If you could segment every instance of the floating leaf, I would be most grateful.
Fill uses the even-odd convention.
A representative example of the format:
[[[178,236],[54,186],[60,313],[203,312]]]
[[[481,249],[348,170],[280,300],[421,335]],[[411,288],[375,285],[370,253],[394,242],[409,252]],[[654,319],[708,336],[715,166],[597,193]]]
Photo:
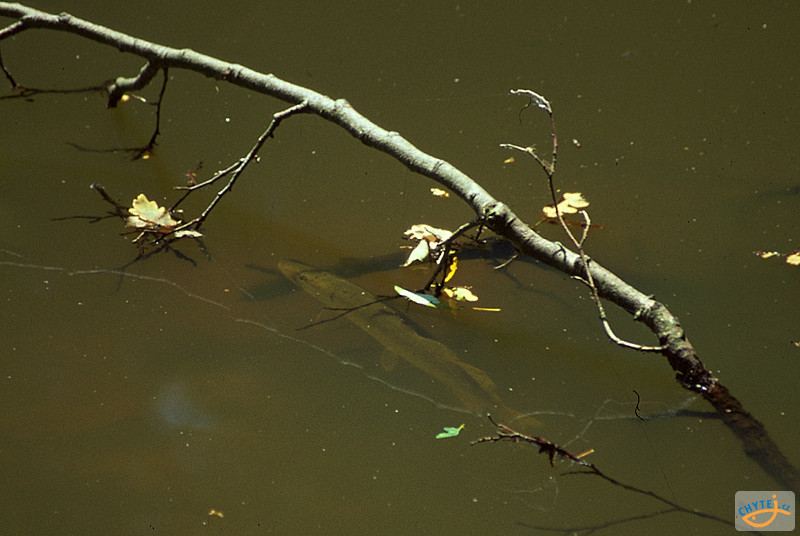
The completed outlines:
[[[448,272],[444,280],[445,283],[451,280],[454,276],[457,269],[457,258],[452,256],[448,270]]]
[[[133,215],[127,218],[126,223],[129,226],[141,229],[152,228],[168,228],[176,226],[179,222],[173,219],[165,207],[161,207],[154,201],[148,200],[144,193],[140,195],[132,201],[132,206],[127,210]]]
[[[767,259],[776,256],[781,256],[780,252],[774,251],[755,251],[754,253],[763,259]]]
[[[478,301],[478,297],[471,292],[470,287],[453,287],[449,288],[445,288],[442,293],[453,299],[459,301],[466,301],[471,302]]]
[[[428,259],[432,257],[438,259],[441,254],[441,246],[452,236],[452,232],[444,229],[440,229],[424,224],[415,224],[403,234],[407,239],[421,241],[404,265],[407,266],[418,260],[420,261]],[[424,246],[420,244],[426,242]]]
[[[443,429],[444,431],[436,435],[436,439],[440,439],[454,437],[458,436],[461,430],[464,428],[465,424],[461,424],[460,426],[456,427],[449,427],[445,426]]]
[[[394,290],[400,295],[415,303],[429,307],[439,307],[442,305],[439,299],[434,296],[428,294],[412,292],[399,286],[395,285]]]
[[[402,266],[405,267],[410,265],[416,262],[423,262],[428,259],[430,255],[430,251],[429,242],[426,240],[421,240],[413,250],[406,261]]]
[[[800,250],[798,250],[793,253],[788,255],[785,260],[788,264],[796,266],[800,265]]]
[[[406,238],[414,240],[420,240],[424,239],[430,242],[444,242],[452,236],[452,232],[443,229],[439,229],[425,224],[414,224],[411,228],[404,232]]]
[[[583,209],[589,205],[588,201],[585,200],[580,192],[565,192],[562,196],[562,200],[558,204],[558,210],[563,214],[572,214],[577,213],[579,209]],[[542,208],[543,213],[546,218],[557,218],[556,209],[553,205],[547,205]]]
[[[173,235],[176,238],[183,238],[187,237],[192,238],[199,238],[203,236],[203,234],[195,230],[186,229],[175,232]]]
[[[450,196],[450,194],[446,191],[442,189],[438,188],[430,188],[431,193],[435,196],[438,197],[446,198]]]

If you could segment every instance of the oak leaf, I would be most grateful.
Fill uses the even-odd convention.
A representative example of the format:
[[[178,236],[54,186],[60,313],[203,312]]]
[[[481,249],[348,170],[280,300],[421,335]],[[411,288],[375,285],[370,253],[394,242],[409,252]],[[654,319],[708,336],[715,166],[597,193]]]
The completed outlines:
[[[133,200],[132,205],[128,210],[131,215],[126,220],[126,225],[140,229],[171,228],[181,223],[173,219],[167,209],[158,205],[155,201],[150,201],[143,193]]]

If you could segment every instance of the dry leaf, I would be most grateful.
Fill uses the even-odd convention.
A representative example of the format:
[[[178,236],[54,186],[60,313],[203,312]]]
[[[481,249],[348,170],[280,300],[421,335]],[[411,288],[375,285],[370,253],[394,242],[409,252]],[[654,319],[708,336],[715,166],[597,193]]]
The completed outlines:
[[[558,209],[562,214],[572,214],[577,213],[579,209],[583,209],[589,205],[589,202],[585,200],[580,192],[565,192],[562,196],[562,200],[558,204]],[[542,208],[543,213],[546,218],[556,218],[557,215],[555,207],[551,205],[547,205]]]
[[[195,230],[186,229],[175,232],[173,236],[176,238],[183,238],[187,237],[192,238],[199,238],[203,236],[203,234]]]
[[[448,297],[455,300],[460,301],[466,301],[471,302],[478,301],[478,297],[473,293],[471,292],[470,287],[452,287],[443,289],[442,293]]]
[[[774,251],[755,251],[754,253],[763,259],[768,259],[775,256],[781,256],[780,252]]]
[[[442,242],[448,239],[452,236],[451,232],[447,230],[435,228],[426,224],[415,224],[408,230],[404,232],[404,236],[409,239],[414,240],[419,240],[424,239],[431,243]]]
[[[446,191],[438,188],[430,188],[431,193],[435,196],[445,198],[449,197],[450,194]]]
[[[132,205],[128,210],[132,216],[128,217],[126,221],[127,226],[135,227],[140,229],[155,228],[168,228],[176,226],[179,222],[173,219],[165,207],[161,207],[154,201],[148,200],[145,194],[139,194],[139,196],[133,200]]]
[[[430,253],[429,242],[426,240],[420,240],[416,247],[414,248],[404,264],[401,266],[405,267],[410,265],[416,262],[422,262],[428,259]]]
[[[785,260],[788,264],[796,266],[800,265],[800,250],[798,250],[788,255]]]
[[[458,261],[457,257],[452,257],[450,263],[447,274],[444,280],[445,283],[449,282],[454,276],[457,270]]]

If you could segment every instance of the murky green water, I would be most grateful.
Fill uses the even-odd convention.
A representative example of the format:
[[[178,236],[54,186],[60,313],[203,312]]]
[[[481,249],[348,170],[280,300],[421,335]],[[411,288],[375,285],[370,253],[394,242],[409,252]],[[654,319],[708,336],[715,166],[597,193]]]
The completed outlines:
[[[402,362],[387,373],[379,344],[345,320],[297,330],[326,315],[317,302],[294,288],[276,269],[278,259],[292,258],[334,270],[380,295],[397,283],[418,286],[425,276],[400,270],[402,231],[419,221],[453,229],[472,216],[458,201],[431,197],[430,183],[312,116],[287,121],[206,224],[204,248],[189,242],[139,263],[119,219],[90,222],[108,208],[88,186],[98,181],[125,204],[141,192],[163,203],[201,160],[204,177],[244,155],[281,103],[173,69],[158,148],[151,160],[132,162],[121,152],[96,151],[142,144],[152,129],[152,109],[132,103],[109,112],[99,94],[53,94],[0,101],[0,275],[3,280],[0,453],[4,471],[3,527],[14,533],[125,534],[225,533],[423,534],[536,533],[536,528],[605,527],[598,533],[720,533],[733,528],[682,513],[655,514],[666,506],[591,477],[567,476],[532,449],[500,444],[467,446],[493,428],[459,409],[447,390]],[[799,273],[778,259],[760,260],[752,250],[794,250],[800,204],[796,55],[791,45],[800,13],[792,2],[768,9],[693,2],[640,7],[620,2],[595,7],[550,5],[356,5],[300,9],[260,3],[236,8],[139,2],[111,12],[104,5],[71,8],[74,14],[147,39],[219,56],[350,101],[362,113],[460,168],[532,222],[547,199],[543,176],[534,165],[497,148],[502,142],[548,146],[547,120],[522,107],[506,90],[525,86],[546,95],[555,106],[560,141],[558,181],[562,189],[583,191],[598,229],[588,238],[589,253],[639,289],[665,302],[678,317],[706,363],[767,428],[789,458],[799,464],[797,390]],[[738,440],[714,418],[677,412],[710,410],[679,387],[664,360],[619,349],[605,339],[587,295],[580,285],[529,262],[515,262],[503,272],[493,271],[494,260],[463,260],[457,277],[500,313],[462,312],[454,317],[414,308],[404,310],[420,327],[492,377],[507,405],[536,414],[543,426],[533,431],[578,452],[594,448],[591,460],[612,477],[730,521],[734,492],[776,486],[744,453]],[[141,62],[73,37],[37,30],[2,43],[3,60],[21,84],[51,88],[78,87],[137,72]],[[620,314],[611,314],[619,334],[650,344],[649,334]],[[641,422],[633,416],[636,389],[645,414],[669,417]],[[437,431],[464,424],[460,437],[436,441]],[[204,206],[213,193],[186,209]]]

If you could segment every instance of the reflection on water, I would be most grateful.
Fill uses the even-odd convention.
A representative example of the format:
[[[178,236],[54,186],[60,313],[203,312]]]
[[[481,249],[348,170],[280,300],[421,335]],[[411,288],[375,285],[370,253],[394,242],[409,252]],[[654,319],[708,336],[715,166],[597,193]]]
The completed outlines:
[[[345,321],[300,330],[330,313],[279,275],[277,260],[294,257],[332,271],[376,294],[387,294],[395,283],[414,289],[420,277],[397,269],[401,232],[419,221],[453,229],[471,215],[456,201],[430,197],[429,183],[310,117],[285,124],[206,225],[205,249],[190,242],[139,263],[118,221],[56,218],[102,214],[106,207],[87,186],[99,180],[119,200],[145,193],[163,203],[200,159],[208,170],[225,167],[249,148],[273,110],[268,100],[172,70],[160,144],[148,162],[130,162],[119,155],[77,151],[71,146],[133,146],[149,136],[153,118],[146,106],[104,110],[99,99],[62,95],[0,101],[5,127],[0,133],[0,277],[3,281],[0,448],[7,495],[1,520],[7,532],[98,534],[274,533],[531,533],[531,527],[659,534],[719,532],[720,525],[681,514],[656,515],[661,505],[595,479],[571,475],[521,445],[467,445],[494,430],[486,420],[463,412],[434,381],[400,364],[390,371],[380,366],[381,345]],[[517,105],[503,95],[510,87],[532,87],[555,103],[560,135],[581,145],[562,144],[559,158],[561,189],[583,191],[602,230],[589,235],[589,253],[674,310],[705,360],[768,428],[791,460],[800,459],[794,377],[797,286],[785,267],[756,260],[749,251],[795,248],[797,112],[791,105],[798,89],[787,69],[793,4],[771,12],[682,4],[642,10],[609,6],[517,6],[512,11],[488,4],[386,8],[374,3],[344,8],[331,18],[260,3],[243,7],[237,19],[222,5],[198,11],[165,3],[130,5],[126,15],[88,4],[81,15],[171,44],[193,46],[348,98],[358,109],[473,175],[532,222],[546,198],[543,184],[521,161],[504,165],[498,142],[549,143],[532,134],[537,119],[520,126]],[[461,259],[458,276],[501,313],[445,315],[411,308],[403,311],[417,327],[492,378],[503,401],[542,420],[541,434],[578,452],[594,448],[591,460],[610,476],[724,518],[738,489],[767,489],[774,485],[744,454],[725,428],[676,385],[666,363],[616,348],[604,340],[584,288],[532,263],[514,262],[500,274],[484,256]],[[3,44],[3,59],[19,77],[43,85],[78,85],[137,69],[114,51],[96,52],[99,46],[41,32]],[[636,340],[649,334],[612,315],[616,329]],[[436,441],[436,432],[464,422],[460,436]],[[770,366],[756,369],[752,357],[767,355]],[[180,20],[186,27],[159,27],[154,21]]]
[[[211,426],[212,420],[208,413],[197,405],[197,401],[192,399],[187,390],[187,384],[180,382],[164,384],[156,399],[156,410],[159,420],[171,428],[203,430]]]

